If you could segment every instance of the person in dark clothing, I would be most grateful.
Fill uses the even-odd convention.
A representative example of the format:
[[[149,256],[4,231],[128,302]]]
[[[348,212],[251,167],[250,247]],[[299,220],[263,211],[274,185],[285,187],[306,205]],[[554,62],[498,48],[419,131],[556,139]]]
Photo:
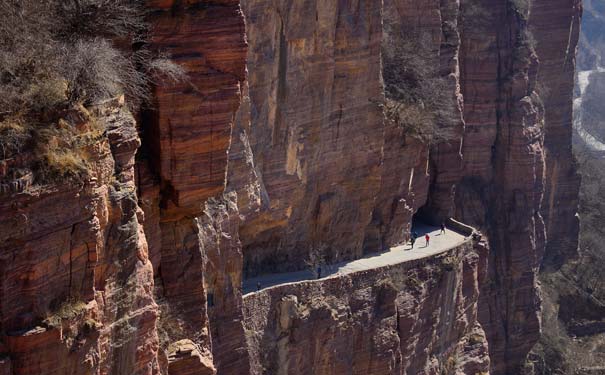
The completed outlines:
[[[412,231],[410,234],[410,236],[411,248],[413,249],[415,242],[418,237],[418,233],[416,231]]]
[[[442,222],[441,225],[441,229],[440,233],[445,234],[445,230],[446,226],[445,227],[445,222]]]
[[[259,282],[257,282],[257,291],[260,291],[261,287],[261,283]]]
[[[317,279],[320,279],[321,277],[321,266],[318,266],[317,271]]]

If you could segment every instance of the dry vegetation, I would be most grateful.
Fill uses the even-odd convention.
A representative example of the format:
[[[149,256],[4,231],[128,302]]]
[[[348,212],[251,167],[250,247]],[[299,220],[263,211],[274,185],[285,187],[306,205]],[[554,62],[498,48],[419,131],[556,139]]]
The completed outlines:
[[[40,180],[49,177],[81,177],[88,168],[82,140],[74,124],[66,119],[66,114],[79,107],[87,107],[106,99],[125,94],[130,105],[134,107],[148,99],[153,77],[163,74],[173,79],[183,78],[183,70],[158,52],[146,48],[145,37],[147,30],[143,3],[139,0],[0,0],[0,151],[3,159],[13,158],[23,151],[34,152],[36,178]]]
[[[453,104],[452,92],[448,87],[446,79],[439,74],[438,65],[433,62],[435,53],[429,50],[430,43],[427,36],[418,35],[391,25],[385,25],[382,52],[383,74],[386,98],[383,108],[387,120],[396,124],[404,130],[405,135],[415,138],[427,143],[437,143],[449,140],[453,137],[452,124],[456,120],[452,118]]]
[[[546,270],[541,273],[541,279],[543,295],[543,335],[529,357],[528,364],[535,375],[562,374],[585,374],[592,372],[585,368],[597,369],[593,373],[602,373],[605,363],[605,291],[603,285],[605,278],[605,269],[602,264],[605,257],[605,248],[603,244],[605,240],[605,187],[602,182],[605,178],[604,159],[588,150],[579,139],[574,146],[579,169],[582,174],[580,197],[581,228],[579,246],[581,255],[578,260],[567,262],[561,269],[553,271]]]
[[[53,311],[49,313],[44,321],[45,324],[51,327],[56,327],[60,326],[63,320],[67,320],[72,319],[85,313],[86,308],[86,304],[77,298],[70,298],[64,302]]]

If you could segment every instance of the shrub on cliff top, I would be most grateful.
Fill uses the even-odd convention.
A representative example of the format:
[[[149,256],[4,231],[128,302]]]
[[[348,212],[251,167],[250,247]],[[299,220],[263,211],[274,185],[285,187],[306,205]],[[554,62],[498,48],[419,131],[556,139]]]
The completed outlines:
[[[28,144],[36,148],[43,145],[34,143],[48,141],[48,137],[36,135],[43,129],[58,127],[58,122],[66,111],[81,105],[88,106],[125,93],[128,103],[132,106],[148,99],[153,77],[164,72],[170,79],[182,79],[183,70],[157,51],[152,51],[146,47],[145,38],[147,30],[143,0],[0,0],[0,131],[3,136],[0,145],[3,159],[19,152]],[[80,174],[83,164],[76,158],[72,158],[71,139],[60,139],[57,143],[62,145],[63,149],[58,149],[47,158],[41,158],[39,165],[52,160],[66,169],[66,175]],[[54,132],[59,136],[73,132]]]
[[[144,9],[138,0],[0,0],[0,115],[37,112],[75,103],[91,104],[124,92],[131,101],[145,99],[149,93],[150,77],[154,71],[167,71],[172,78],[183,76],[179,67],[162,57],[158,62],[158,53],[153,53],[144,47],[146,28]]]
[[[453,98],[452,90],[448,86],[447,78],[441,76],[433,60],[436,52],[430,50],[431,41],[428,35],[416,34],[407,30],[402,30],[399,25],[385,25],[382,52],[383,74],[386,98],[383,108],[386,119],[399,126],[403,129],[405,135],[419,139],[426,143],[437,143],[449,140],[454,137]]]

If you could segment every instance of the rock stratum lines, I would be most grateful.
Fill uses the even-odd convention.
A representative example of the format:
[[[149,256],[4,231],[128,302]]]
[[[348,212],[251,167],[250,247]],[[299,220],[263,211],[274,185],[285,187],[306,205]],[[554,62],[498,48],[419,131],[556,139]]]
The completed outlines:
[[[0,375],[56,375],[427,374],[518,374],[540,332],[540,293],[536,275],[544,260],[551,265],[576,254],[578,226],[577,209],[579,180],[571,153],[572,94],[581,0],[534,0],[525,7],[518,0],[147,0],[150,44],[187,70],[187,80],[175,83],[159,81],[154,85],[151,108],[129,108],[122,97],[91,108],[80,108],[64,115],[78,121],[79,138],[98,125],[104,126],[86,152],[90,160],[90,178],[82,183],[37,184],[30,174],[17,173],[31,162],[31,152],[0,159]],[[418,231],[432,235],[429,247],[421,236],[409,250],[410,233]],[[434,229],[451,217],[478,230],[450,220],[445,235]],[[309,280],[320,263],[323,277]]]

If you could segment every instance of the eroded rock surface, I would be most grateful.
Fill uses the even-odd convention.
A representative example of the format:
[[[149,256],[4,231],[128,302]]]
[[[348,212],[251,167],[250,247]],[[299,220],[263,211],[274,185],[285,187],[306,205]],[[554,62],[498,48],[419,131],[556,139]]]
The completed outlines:
[[[308,281],[276,287],[244,297],[245,326],[249,333],[249,345],[252,362],[252,373],[297,374],[329,374],[352,373],[387,374],[424,373],[428,374],[453,373],[456,365],[465,366],[460,360],[466,340],[464,336],[473,335],[473,345],[479,346],[473,364],[481,371],[488,371],[489,362],[485,338],[480,328],[475,326],[480,282],[486,274],[487,251],[483,244],[470,241],[440,256],[318,281]]]
[[[11,374],[66,374],[117,373],[150,374],[159,372],[157,322],[159,311],[153,297],[153,273],[142,225],[142,212],[138,207],[133,167],[135,154],[140,144],[133,117],[118,101],[97,109],[96,118],[107,128],[106,135],[92,150],[95,162],[90,180],[82,187],[68,185],[44,186],[16,195],[0,196],[1,247],[0,252],[2,343],[10,358]]]
[[[580,5],[577,0],[533,1],[531,9],[519,8],[520,1],[305,0],[235,0],[191,1],[149,0],[152,44],[187,69],[189,80],[175,84],[158,82],[154,94],[155,107],[140,114],[138,129],[122,102],[94,110],[107,128],[90,152],[95,156],[90,180],[81,186],[59,183],[34,189],[32,176],[23,173],[0,189],[0,374],[337,374],[344,373],[395,374],[516,374],[540,332],[540,302],[536,277],[544,252],[573,257],[577,231],[576,209],[578,180],[570,153],[573,68]],[[414,215],[436,223],[453,216],[485,233],[439,256],[317,281],[277,286],[242,298],[241,280],[261,273],[304,269],[310,253],[319,251],[327,262],[348,260],[379,251],[407,240]],[[418,139],[383,114],[389,72],[383,66],[384,51],[394,43],[422,45],[418,50],[444,95],[438,127],[451,135],[445,140]],[[1,177],[27,159],[27,155],[1,162]]]
[[[568,1],[558,3],[533,1],[531,9],[512,3],[486,1],[466,11],[472,14],[484,14],[486,18],[472,23],[462,31],[461,77],[466,127],[463,147],[464,163],[463,177],[456,190],[456,216],[468,223],[484,228],[490,243],[490,282],[483,288],[481,321],[489,340],[493,373],[518,373],[528,351],[540,335],[539,302],[537,275],[545,250],[562,247],[573,254],[577,241],[577,194],[578,180],[573,168],[571,149],[571,98],[579,6],[578,2]],[[545,86],[552,86],[554,90],[546,92]]]
[[[327,247],[331,260],[349,259],[361,255],[365,227],[369,222],[380,179],[384,125],[381,111],[377,104],[383,95],[380,77],[381,7],[371,2],[309,1],[242,1],[246,22],[249,46],[248,59],[251,117],[249,140],[260,182],[261,208],[259,213],[249,216],[241,228],[246,273],[251,276],[260,272],[301,269],[311,247]]]

